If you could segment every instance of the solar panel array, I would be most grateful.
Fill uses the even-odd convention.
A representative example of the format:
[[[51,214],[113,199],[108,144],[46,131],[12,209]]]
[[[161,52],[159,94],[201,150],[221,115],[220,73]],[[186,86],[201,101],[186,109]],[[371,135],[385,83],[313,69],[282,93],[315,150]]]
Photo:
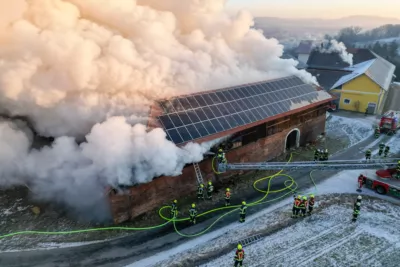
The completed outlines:
[[[317,93],[313,86],[306,84],[298,77],[292,76],[282,79],[238,86],[221,90],[176,98],[160,102],[165,114],[158,117],[160,121],[167,133],[167,138],[177,144],[183,143],[249,124],[283,113],[290,111],[292,104],[304,101],[310,101],[316,97]]]

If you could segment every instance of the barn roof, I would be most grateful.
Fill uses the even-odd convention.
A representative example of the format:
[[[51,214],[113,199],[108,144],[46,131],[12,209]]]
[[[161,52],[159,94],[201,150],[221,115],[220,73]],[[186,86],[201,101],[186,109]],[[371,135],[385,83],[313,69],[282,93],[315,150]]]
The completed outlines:
[[[213,91],[207,91],[185,96],[181,96],[166,100],[158,101],[158,107],[152,113],[157,119],[158,126],[163,127],[167,134],[167,138],[177,144],[183,144],[190,141],[198,142],[213,139],[255,126],[274,119],[314,106],[331,101],[333,96],[322,90],[318,90],[315,86],[305,83],[295,75],[283,78],[235,86]]]

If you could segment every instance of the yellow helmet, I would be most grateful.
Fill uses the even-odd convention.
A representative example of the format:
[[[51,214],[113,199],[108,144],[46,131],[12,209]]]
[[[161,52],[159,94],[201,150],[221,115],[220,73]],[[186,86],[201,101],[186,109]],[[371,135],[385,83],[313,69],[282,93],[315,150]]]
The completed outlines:
[[[174,200],[173,203],[177,203],[177,200]]]
[[[314,198],[314,195],[312,194],[311,193],[310,198]]]
[[[200,184],[200,187],[204,187],[204,184]]]
[[[307,200],[307,197],[305,196],[303,196],[303,200]]]
[[[223,152],[223,150],[221,148],[217,151],[219,152]]]
[[[197,205],[193,203],[191,206],[193,208],[197,207],[195,206]]]
[[[240,244],[238,244],[237,248],[238,250],[242,250],[242,245]]]
[[[242,205],[246,205],[246,202],[244,201],[242,201]]]
[[[213,182],[209,181],[208,184],[211,185],[212,183]]]
[[[231,190],[229,188],[225,188],[227,189],[225,190],[229,192]]]
[[[300,199],[301,199],[301,195],[298,195],[297,198]]]

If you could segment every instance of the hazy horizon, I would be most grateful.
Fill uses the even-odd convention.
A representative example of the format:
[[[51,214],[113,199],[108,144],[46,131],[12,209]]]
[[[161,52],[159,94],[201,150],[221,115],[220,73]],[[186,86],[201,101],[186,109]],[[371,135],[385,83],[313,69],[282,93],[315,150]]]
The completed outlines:
[[[282,18],[299,19],[313,18],[328,19],[337,19],[350,16],[373,16],[385,18],[393,18],[400,19],[400,15],[398,11],[400,8],[400,1],[386,0],[375,1],[373,0],[354,0],[350,1],[338,0],[327,3],[316,0],[304,0],[300,1],[296,0],[281,0],[278,2],[273,1],[266,3],[262,0],[230,0],[227,2],[230,10],[234,12],[243,8],[249,10],[253,15],[258,17],[262,16]]]

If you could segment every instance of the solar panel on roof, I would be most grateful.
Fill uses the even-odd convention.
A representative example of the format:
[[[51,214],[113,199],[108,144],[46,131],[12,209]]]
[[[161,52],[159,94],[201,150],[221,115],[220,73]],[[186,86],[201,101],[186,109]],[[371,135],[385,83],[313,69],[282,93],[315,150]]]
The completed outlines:
[[[245,85],[219,91],[172,99],[168,101],[159,102],[166,114],[158,117],[161,123],[167,132],[167,138],[177,144],[208,136],[214,134],[252,123],[289,111],[291,107],[292,103],[298,103],[312,100],[317,94],[315,90],[312,86],[305,84],[297,77],[293,76],[288,78],[267,82],[263,82],[250,85]]]

